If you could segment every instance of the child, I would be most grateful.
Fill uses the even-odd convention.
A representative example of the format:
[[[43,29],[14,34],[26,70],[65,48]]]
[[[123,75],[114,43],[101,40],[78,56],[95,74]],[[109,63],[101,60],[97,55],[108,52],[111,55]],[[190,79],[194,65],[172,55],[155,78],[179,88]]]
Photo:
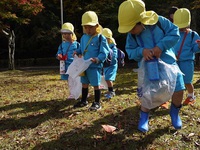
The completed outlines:
[[[119,26],[118,31],[121,33],[128,33],[126,41],[126,51],[128,55],[129,59],[133,59],[139,62],[144,58],[146,60],[150,60],[154,57],[159,58],[166,63],[176,65],[176,59],[175,55],[173,51],[173,46],[176,44],[180,37],[179,32],[177,27],[167,19],[161,16],[159,16],[153,11],[146,11],[144,2],[140,0],[126,0],[120,5],[118,14],[118,18]],[[182,74],[178,73],[177,77],[175,90],[172,96],[172,101],[170,111],[171,120],[173,125],[175,129],[180,129],[182,126],[182,122],[179,116],[179,111],[181,108],[181,104],[183,97],[183,92],[185,88]],[[149,112],[150,110],[141,105],[140,117],[138,127],[139,131],[146,132],[148,131]],[[160,23],[160,28],[158,24],[158,23]]]
[[[111,62],[107,65],[105,66],[103,70],[105,77],[106,82],[108,86],[108,93],[104,96],[108,99],[110,99],[115,96],[115,93],[113,89],[113,81],[115,81],[117,72],[118,65],[117,56],[118,53],[115,41],[113,37],[112,36],[112,31],[108,28],[104,28],[102,32],[102,36],[103,34],[107,39],[111,52],[112,50],[111,55],[112,53]]]
[[[174,48],[176,53],[177,59],[178,60],[177,62],[181,71],[183,72],[184,76],[183,75],[185,86],[186,88],[188,93],[187,97],[183,103],[183,105],[191,105],[195,103],[194,87],[192,83],[193,79],[194,69],[194,65],[195,53],[198,51],[200,51],[200,43],[198,42],[199,43],[196,42],[199,37],[198,33],[190,29],[191,17],[190,12],[188,9],[184,8],[181,8],[177,10],[174,15],[174,24],[178,26],[180,32],[181,38],[175,46]]]
[[[95,12],[91,11],[88,11],[83,14],[82,18],[82,22],[83,30],[85,34],[81,37],[80,46],[80,47],[74,54],[81,55],[83,56],[85,60],[89,59],[93,62],[84,73],[84,74],[85,75],[81,76],[82,90],[82,97],[80,101],[74,105],[74,108],[87,106],[88,102],[87,99],[88,91],[88,87],[90,83],[94,88],[94,92],[95,100],[89,109],[90,110],[97,110],[101,109],[100,100],[100,95],[101,95],[99,86],[101,81],[101,72],[103,65],[103,63],[108,55],[109,49],[109,47],[105,37],[100,34],[101,30],[101,26],[99,25],[98,18]]]
[[[67,71],[69,65],[72,63],[73,59],[73,52],[81,45],[75,40],[77,40],[76,36],[74,32],[74,27],[71,23],[67,22],[62,25],[61,33],[62,35],[62,42],[59,46],[58,51],[56,55],[57,59],[62,60],[64,60],[65,64],[65,70],[63,74],[61,74],[61,80],[68,80],[69,75],[64,73]],[[69,93],[70,91],[68,99],[74,99],[74,95],[71,94],[71,89],[68,81]]]

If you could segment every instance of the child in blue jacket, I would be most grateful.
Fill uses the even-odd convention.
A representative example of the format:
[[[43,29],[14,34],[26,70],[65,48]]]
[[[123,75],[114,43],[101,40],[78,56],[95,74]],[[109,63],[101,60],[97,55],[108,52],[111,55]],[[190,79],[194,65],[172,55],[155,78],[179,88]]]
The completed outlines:
[[[180,32],[181,38],[175,46],[174,48],[176,53],[177,58],[177,62],[181,71],[184,73],[184,80],[185,86],[188,92],[187,97],[183,103],[183,105],[190,105],[194,104],[196,100],[195,98],[194,91],[194,87],[192,83],[193,80],[194,68],[195,53],[200,51],[200,42],[196,42],[199,38],[199,36],[197,32],[191,30],[189,26],[190,26],[191,21],[191,17],[190,12],[187,8],[181,8],[177,10],[174,15],[174,24],[178,26]]]
[[[149,60],[153,59],[154,57],[159,58],[166,63],[169,64],[177,65],[176,60],[175,54],[173,50],[173,46],[177,43],[180,37],[178,27],[176,26],[167,19],[161,16],[159,16],[153,11],[146,11],[144,2],[141,0],[127,0],[122,3],[119,8],[118,17],[119,26],[118,31],[121,33],[128,33],[126,43],[126,51],[128,55],[129,59],[133,59],[139,63],[142,59]],[[178,73],[177,77],[175,90],[172,96],[172,101],[170,111],[171,120],[173,125],[175,129],[179,129],[182,127],[182,123],[181,119],[179,115],[179,110],[181,109],[183,96],[183,92],[185,88],[182,74]],[[149,112],[150,110],[141,105],[140,117],[138,127],[139,131],[146,132],[148,131]]]
[[[65,74],[70,64],[72,63],[73,59],[73,52],[77,50],[78,49],[80,45],[76,40],[77,40],[76,36],[74,32],[74,27],[71,23],[67,22],[62,25],[61,33],[62,35],[62,40],[63,40],[61,44],[59,45],[58,50],[56,55],[57,59],[61,60],[62,61],[63,59],[65,67],[65,71],[61,75],[61,80],[68,80],[69,75],[67,74]],[[74,99],[74,95],[71,94],[71,90],[73,90],[70,88],[69,81],[68,83],[69,91],[70,93],[68,97],[68,99]]]
[[[93,11],[88,11],[83,14],[82,18],[82,22],[83,30],[85,34],[81,37],[80,43],[80,47],[75,53],[75,54],[80,55],[86,60],[91,59],[92,63],[85,72],[83,76],[81,76],[82,90],[82,97],[80,101],[74,105],[74,108],[87,106],[88,102],[87,99],[88,91],[88,87],[90,83],[94,88],[94,92],[95,100],[92,104],[89,110],[97,110],[101,109],[100,98],[101,93],[100,90],[99,86],[101,81],[101,72],[103,65],[103,63],[108,55],[109,49],[109,47],[105,37],[99,33],[101,33],[101,27],[98,21],[98,19],[97,14]]]
[[[115,81],[117,73],[118,65],[118,59],[117,61],[118,56],[116,55],[118,55],[118,51],[116,45],[116,43],[113,37],[112,36],[112,31],[108,28],[104,28],[102,32],[102,36],[103,34],[106,38],[108,42],[110,48],[111,54],[111,59],[109,63],[104,62],[104,64],[108,64],[106,65],[104,65],[103,71],[105,78],[105,80],[108,86],[108,93],[104,96],[108,99],[110,99],[115,96],[115,93],[113,87],[113,81]]]

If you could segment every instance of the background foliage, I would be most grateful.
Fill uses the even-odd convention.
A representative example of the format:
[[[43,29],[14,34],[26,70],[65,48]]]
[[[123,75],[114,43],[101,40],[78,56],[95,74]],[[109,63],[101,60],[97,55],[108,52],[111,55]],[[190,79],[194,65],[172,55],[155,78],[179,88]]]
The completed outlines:
[[[16,52],[15,59],[35,58],[39,58],[54,57],[57,51],[57,48],[61,41],[61,37],[59,31],[61,26],[60,11],[60,0],[42,0],[44,8],[38,15],[30,18],[30,24],[23,24],[15,26],[16,44]],[[124,1],[122,0],[78,0],[74,1],[68,0],[63,0],[64,14],[64,22],[71,22],[75,27],[75,32],[79,40],[82,34],[81,19],[82,14],[86,11],[91,10],[95,11],[98,15],[100,24],[104,27],[108,27],[112,30],[117,43],[119,48],[124,49],[126,34],[119,34],[117,30],[118,28],[118,23],[117,19],[118,9],[119,5]],[[199,0],[176,0],[172,1],[158,0],[150,1],[152,0],[145,0],[147,10],[153,10],[159,14],[168,17],[168,11],[171,6],[184,7],[190,9],[192,16],[192,23],[191,28],[199,32],[200,30],[200,20],[198,15],[200,11],[200,4]],[[7,40],[0,31],[0,59],[7,59],[8,55],[7,46]],[[2,2],[8,0],[3,0]]]

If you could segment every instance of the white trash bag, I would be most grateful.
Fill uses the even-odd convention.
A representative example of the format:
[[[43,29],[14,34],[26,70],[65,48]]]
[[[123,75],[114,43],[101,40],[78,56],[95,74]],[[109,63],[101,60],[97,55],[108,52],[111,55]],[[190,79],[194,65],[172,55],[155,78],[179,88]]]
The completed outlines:
[[[73,62],[70,64],[67,70],[66,74],[70,74],[68,75],[71,76],[73,78],[77,77],[78,76],[87,69],[92,62],[92,61],[89,60],[91,59],[86,60],[85,61],[83,57],[80,58],[76,55],[75,54]]]
[[[80,81],[80,76],[78,76],[74,78],[73,79],[70,75],[68,78],[68,82],[70,94],[72,94],[74,97],[76,101],[80,96],[82,92],[82,83]]]
[[[105,80],[105,76],[103,74],[101,77],[100,89],[108,89],[108,86],[106,81]]]
[[[143,58],[140,64],[140,68],[137,70],[138,74],[138,84],[137,93],[143,107],[150,109],[152,109],[159,106],[165,102],[171,99],[175,89],[176,83],[177,74],[181,72],[177,65],[171,65],[164,62],[160,59],[158,59],[158,63],[159,75],[160,79],[157,81],[151,81],[148,79],[146,63],[144,59]]]

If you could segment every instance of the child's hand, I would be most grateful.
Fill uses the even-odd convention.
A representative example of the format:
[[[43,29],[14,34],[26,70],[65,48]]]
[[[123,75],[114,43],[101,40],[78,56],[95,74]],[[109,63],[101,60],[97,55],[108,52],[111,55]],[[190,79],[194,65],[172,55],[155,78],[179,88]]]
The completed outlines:
[[[58,54],[57,57],[57,59],[62,60],[62,56],[63,58],[62,54]]]
[[[195,41],[198,45],[199,49],[200,47],[200,39],[199,39]]]
[[[153,59],[153,53],[151,49],[144,49],[143,52],[143,56],[145,60],[149,60]]]
[[[160,56],[162,52],[162,50],[158,47],[157,46],[152,49],[153,53],[153,56],[157,57],[155,58],[160,58]]]
[[[94,63],[98,63],[99,62],[98,58],[90,58],[90,62],[91,61]]]
[[[73,57],[78,54],[77,53],[76,51],[73,51]]]

